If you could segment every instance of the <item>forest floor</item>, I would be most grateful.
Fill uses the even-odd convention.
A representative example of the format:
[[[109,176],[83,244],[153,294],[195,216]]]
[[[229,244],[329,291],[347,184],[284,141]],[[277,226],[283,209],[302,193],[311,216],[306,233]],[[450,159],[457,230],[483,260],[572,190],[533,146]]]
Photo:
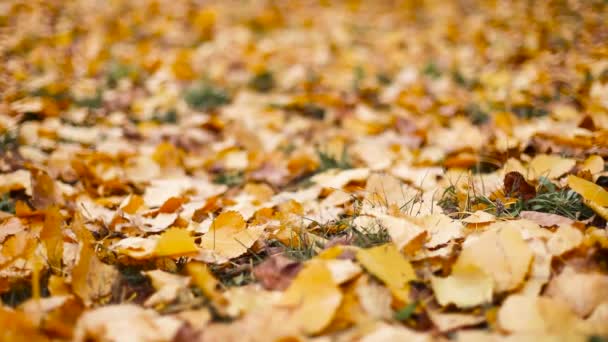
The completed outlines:
[[[30,1],[4,0],[0,5],[0,336],[2,341],[512,341],[607,341],[608,331],[608,64],[608,1],[274,1],[118,0]]]

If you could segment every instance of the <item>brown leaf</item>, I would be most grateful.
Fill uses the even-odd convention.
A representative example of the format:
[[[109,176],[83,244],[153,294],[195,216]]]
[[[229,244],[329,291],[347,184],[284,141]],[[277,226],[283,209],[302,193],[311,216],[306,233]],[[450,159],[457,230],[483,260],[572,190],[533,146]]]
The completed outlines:
[[[535,187],[527,183],[523,175],[515,171],[513,171],[506,174],[504,178],[504,184],[505,194],[510,197],[519,197],[528,200],[536,196],[536,192]]]
[[[252,269],[256,279],[268,290],[284,290],[290,285],[292,280],[302,268],[302,264],[281,255],[273,255]]]
[[[32,180],[31,178],[32,186],[32,205],[37,209],[45,209],[49,206],[56,203],[58,198],[56,193],[54,180],[49,174],[44,171],[35,168],[32,172]]]

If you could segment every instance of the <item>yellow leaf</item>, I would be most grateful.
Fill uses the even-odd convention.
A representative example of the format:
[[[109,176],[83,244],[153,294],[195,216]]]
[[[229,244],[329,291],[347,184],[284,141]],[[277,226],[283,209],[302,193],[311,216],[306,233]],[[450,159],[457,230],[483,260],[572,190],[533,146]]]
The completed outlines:
[[[264,225],[247,228],[246,223],[242,216],[237,212],[229,211],[221,214],[214,220],[208,232],[202,238],[201,245],[204,249],[211,250],[220,257],[231,259],[239,256],[245,253],[261,235],[264,229]]]
[[[494,289],[495,293],[511,290],[519,286],[524,280],[533,257],[531,250],[520,234],[521,229],[517,221],[511,221],[509,222],[498,222],[493,224],[473,242],[465,246],[463,250],[455,264],[455,268],[462,266],[474,265],[493,278],[494,282]]]
[[[603,171],[604,169],[604,161],[602,157],[598,155],[593,155],[589,157],[583,162],[582,168],[583,170],[587,169],[588,170],[593,174],[599,173]]]
[[[303,331],[309,334],[318,333],[330,323],[342,299],[342,294],[339,288],[335,283],[331,273],[324,263],[317,260],[309,263],[298,275],[284,293],[280,303],[289,306],[297,306],[292,317],[295,323],[299,325]]]
[[[574,159],[564,158],[557,156],[551,155],[541,154],[532,159],[529,165],[530,169],[532,178],[536,178],[543,176],[548,178],[553,179],[557,178],[570,170],[575,166],[576,162]]]
[[[582,329],[581,322],[574,313],[564,302],[545,297],[541,297],[517,295],[510,295],[504,302],[498,313],[498,322],[501,328],[509,332],[535,333],[538,334],[561,334],[570,333]]]
[[[190,275],[192,279],[192,283],[200,289],[204,294],[215,302],[220,303],[224,301],[224,299],[218,291],[219,282],[213,275],[205,264],[198,262],[191,262],[186,265],[186,269],[189,276]]]
[[[432,288],[439,303],[443,306],[452,303],[461,308],[468,308],[492,301],[493,281],[492,277],[485,273],[478,267],[474,265],[460,265],[454,268],[451,275],[445,278],[433,277],[431,279]]]
[[[58,271],[61,270],[62,265],[63,245],[63,234],[61,226],[63,219],[59,210],[55,205],[46,210],[45,219],[42,230],[40,234],[40,237],[46,249],[48,261],[51,267]]]
[[[397,249],[393,243],[387,244],[367,249],[363,249],[358,251],[356,258],[368,271],[386,284],[396,298],[403,302],[407,302],[409,294],[409,281],[417,279],[413,268],[411,265]]]
[[[156,245],[155,254],[158,256],[173,256],[189,254],[198,252],[199,249],[189,231],[178,228],[170,228],[161,235]]]
[[[604,190],[602,187],[591,182],[571,174],[568,178],[568,185],[571,189],[580,194],[583,198],[587,200],[595,203],[601,206],[608,206],[608,191]]]

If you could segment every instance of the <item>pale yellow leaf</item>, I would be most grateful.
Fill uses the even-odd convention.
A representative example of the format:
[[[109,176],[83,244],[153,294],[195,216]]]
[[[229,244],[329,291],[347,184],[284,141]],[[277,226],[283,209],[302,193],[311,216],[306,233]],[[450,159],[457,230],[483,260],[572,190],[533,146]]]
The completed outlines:
[[[265,225],[251,227],[247,228],[246,223],[243,218],[239,213],[233,211],[229,211],[221,214],[214,220],[208,232],[202,237],[201,246],[206,250],[210,250],[219,257],[229,259],[237,257],[245,253],[262,234],[265,228]]]
[[[582,321],[578,319],[574,313],[564,302],[545,297],[528,296],[518,295],[510,295],[504,302],[498,312],[498,323],[502,329],[514,333],[531,333],[548,334],[553,333],[562,334],[570,332],[579,331],[582,327]]]
[[[298,274],[289,287],[284,293],[280,304],[294,308],[292,319],[305,333],[310,334],[318,333],[329,324],[342,299],[342,294],[338,286],[334,281],[331,273],[323,262],[314,261],[309,263]]]
[[[371,273],[387,285],[395,297],[403,302],[408,302],[409,298],[409,282],[416,279],[416,275],[412,266],[392,243],[366,249],[362,249],[357,252],[357,260]]]
[[[475,240],[470,243],[464,245],[463,250],[458,259],[454,267],[461,265],[475,265],[494,279],[494,289],[495,293],[511,290],[521,285],[528,271],[533,256],[529,247],[523,239],[520,230],[509,224],[498,229],[491,229],[484,232]]]
[[[549,251],[552,255],[558,256],[578,247],[583,241],[583,234],[577,229],[570,225],[562,225],[552,234],[550,238],[547,242],[547,247]]]
[[[538,178],[542,176],[546,177],[550,179],[555,179],[569,171],[575,166],[576,162],[574,159],[564,158],[554,155],[539,154],[531,160],[529,165],[532,178]]]
[[[447,277],[443,278],[433,276],[431,279],[432,288],[440,305],[445,306],[450,304],[454,304],[461,308],[468,308],[491,302],[493,290],[493,280],[491,276],[487,274],[475,265],[464,265],[460,264],[458,267],[455,266],[451,275]]]
[[[580,317],[585,317],[593,311],[597,306],[603,302],[608,302],[608,276],[597,272],[587,273],[577,272],[571,267],[566,267],[559,275],[551,280],[546,290],[546,295],[564,301]]]

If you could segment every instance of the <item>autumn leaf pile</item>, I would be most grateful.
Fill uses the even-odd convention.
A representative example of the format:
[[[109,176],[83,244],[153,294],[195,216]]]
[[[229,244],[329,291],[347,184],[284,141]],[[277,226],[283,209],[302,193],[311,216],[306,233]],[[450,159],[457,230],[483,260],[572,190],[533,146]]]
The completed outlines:
[[[604,1],[197,1],[193,0],[29,1],[4,0],[0,10],[0,341],[537,341],[605,341],[608,335],[608,170],[608,3]]]

